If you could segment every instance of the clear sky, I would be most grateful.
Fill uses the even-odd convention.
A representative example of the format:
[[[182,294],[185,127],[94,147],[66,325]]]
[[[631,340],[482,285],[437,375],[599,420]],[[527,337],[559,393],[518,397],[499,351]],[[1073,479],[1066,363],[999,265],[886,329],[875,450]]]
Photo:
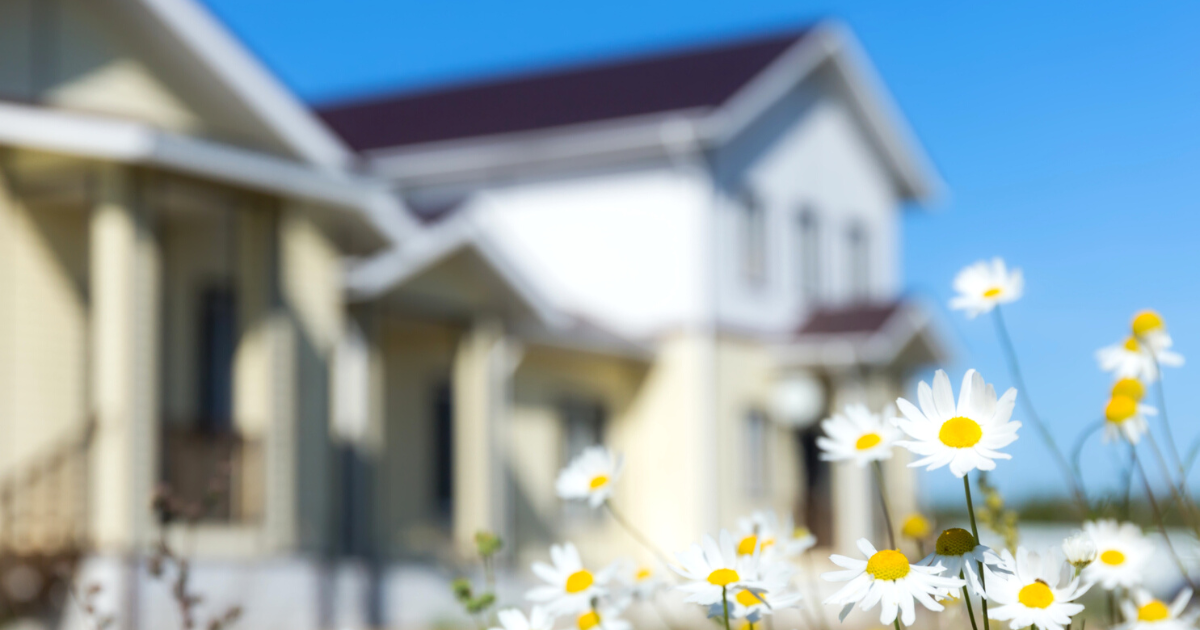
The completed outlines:
[[[804,0],[608,0],[601,2],[530,0],[204,0],[295,92],[314,103],[726,37],[796,24],[831,15],[852,26],[948,184],[949,194],[931,209],[910,211],[905,222],[905,273],[909,290],[944,306],[955,271],[976,259],[1000,254],[1026,272],[1027,296],[1006,311],[1033,397],[1065,449],[1084,425],[1100,417],[1110,381],[1094,366],[1094,349],[1122,338],[1134,310],[1152,306],[1163,313],[1189,366],[1167,373],[1167,395],[1181,451],[1200,433],[1200,246],[1200,36],[1200,4],[1088,2],[808,2]],[[989,319],[970,321],[943,311],[941,316],[958,358],[950,370],[956,389],[963,370],[974,366],[1001,389],[1010,384]],[[1059,477],[1028,427],[995,477],[1002,489],[1013,497],[1055,493]],[[1112,478],[1113,449],[1093,440],[1085,451],[1084,472],[1098,483]],[[921,474],[932,500],[956,500],[960,486],[945,470]]]

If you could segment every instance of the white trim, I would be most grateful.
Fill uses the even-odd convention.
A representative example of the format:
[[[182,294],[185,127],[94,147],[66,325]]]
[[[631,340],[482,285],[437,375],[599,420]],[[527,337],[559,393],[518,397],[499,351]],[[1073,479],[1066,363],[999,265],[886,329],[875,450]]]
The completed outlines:
[[[372,173],[405,184],[428,184],[473,181],[494,172],[509,172],[520,169],[577,167],[654,156],[669,156],[725,143],[828,61],[844,81],[852,105],[896,180],[902,195],[925,202],[944,190],[944,185],[850,31],[835,21],[818,24],[716,111],[701,108],[529,131],[435,142],[366,152]],[[684,123],[696,131],[681,142],[678,133],[670,133]]]
[[[350,163],[351,153],[341,140],[326,127],[305,105],[301,103],[205,9],[193,0],[135,0],[119,4],[126,6],[131,5],[143,8],[177,39],[180,45],[207,67],[249,108],[256,113],[260,123],[273,130],[281,140],[309,162],[328,168],[340,168]]]
[[[146,164],[291,198],[306,200],[356,212],[384,239],[394,243],[411,229],[404,221],[411,220],[397,198],[386,189],[372,182],[353,179],[285,159],[164,131],[132,121],[58,111],[40,107],[0,102],[0,144],[119,163]]]

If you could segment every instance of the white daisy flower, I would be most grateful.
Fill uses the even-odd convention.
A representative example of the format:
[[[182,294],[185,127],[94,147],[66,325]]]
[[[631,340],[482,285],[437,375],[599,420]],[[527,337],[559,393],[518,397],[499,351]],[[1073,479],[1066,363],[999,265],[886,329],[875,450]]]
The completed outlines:
[[[1146,416],[1157,415],[1157,410],[1153,407],[1142,404],[1135,399],[1123,394],[1114,393],[1105,407],[1105,420],[1104,442],[1111,442],[1118,441],[1122,436],[1133,445],[1138,444],[1142,435],[1148,431],[1148,423]]]
[[[491,628],[490,630],[551,630],[554,623],[554,618],[546,612],[544,608],[537,606],[533,606],[528,619],[521,610],[515,608],[497,611],[497,616],[500,626]]]
[[[526,593],[526,598],[544,605],[552,616],[582,613],[591,607],[591,599],[604,595],[607,591],[605,586],[616,570],[616,565],[611,565],[595,573],[588,570],[583,565],[576,547],[570,542],[563,545],[553,545],[550,549],[552,565],[541,562],[533,562],[532,571],[549,585],[537,586]]]
[[[1107,590],[1112,590],[1118,587],[1130,588],[1139,585],[1143,578],[1143,570],[1154,551],[1154,546],[1143,534],[1140,528],[1132,523],[1119,523],[1115,520],[1101,520],[1084,523],[1083,530],[1094,541],[1098,553],[1097,560],[1083,570],[1082,577],[1090,583],[1097,583]]]
[[[797,557],[815,545],[817,539],[806,527],[795,527],[792,516],[788,515],[781,523],[775,511],[768,509],[753,512],[749,517],[738,518],[737,550],[739,555],[752,555],[756,548],[764,558],[772,559],[777,556],[788,558]]]
[[[892,447],[900,435],[890,423],[891,419],[895,414],[889,409],[883,414],[873,414],[863,404],[852,404],[846,406],[843,413],[834,415],[820,424],[826,435],[818,438],[817,443],[821,450],[820,459],[827,461],[852,461],[861,467],[873,461],[892,458]]]
[[[556,489],[560,498],[567,499],[587,500],[591,507],[596,508],[610,497],[613,486],[623,469],[623,455],[615,455],[604,446],[593,446],[586,449],[561,470],[556,481]]]
[[[1116,630],[1193,630],[1196,619],[1200,611],[1183,614],[1193,593],[1190,588],[1182,590],[1170,605],[1151,596],[1146,590],[1138,588],[1134,592],[1134,600],[1123,600],[1120,606],[1126,622],[1116,626]]]
[[[1146,383],[1154,383],[1159,379],[1159,366],[1179,367],[1185,363],[1182,356],[1165,348],[1154,351],[1131,335],[1123,342],[1104,347],[1097,351],[1096,356],[1100,368],[1104,371],[1113,373],[1117,378],[1131,378],[1138,379]]]
[[[610,606],[602,606],[596,609],[590,609],[578,615],[576,619],[576,627],[580,630],[632,630],[632,623],[620,617],[620,609]]]
[[[1098,554],[1096,544],[1087,533],[1077,530],[1064,540],[1062,547],[1063,552],[1068,562],[1079,571],[1094,562]]]
[[[932,388],[923,381],[918,385],[919,408],[902,397],[896,401],[904,417],[894,420],[895,424],[913,439],[896,443],[923,458],[908,464],[913,467],[926,466],[931,470],[947,465],[955,476],[961,478],[973,470],[993,470],[997,459],[1011,459],[1011,455],[997,451],[1017,440],[1017,430],[1022,423],[1010,420],[1017,393],[1012,387],[998,400],[993,386],[986,383],[981,375],[973,369],[965,373],[956,409],[949,377],[939,369],[934,378]]]
[[[961,270],[954,279],[953,286],[959,295],[950,300],[950,308],[957,310],[964,310],[969,318],[974,318],[980,314],[989,312],[998,304],[1013,302],[1021,297],[1023,290],[1023,276],[1021,270],[1015,269],[1009,271],[1001,258],[997,257],[990,262],[979,261]]]
[[[843,588],[824,600],[825,605],[844,605],[839,618],[844,620],[856,603],[864,612],[882,601],[880,622],[886,626],[892,624],[898,615],[904,624],[910,626],[915,622],[915,600],[929,610],[940,611],[945,607],[936,600],[950,596],[951,592],[962,587],[965,582],[957,577],[943,576],[944,567],[912,565],[904,554],[895,550],[876,550],[865,538],[857,541],[858,549],[866,556],[868,560],[859,560],[839,555],[831,555],[831,562],[848,570],[825,573],[821,577],[827,581],[850,581]]]
[[[719,543],[707,534],[700,545],[694,543],[690,549],[676,554],[680,567],[670,567],[689,581],[676,588],[689,594],[684,601],[708,606],[722,601],[723,595],[729,597],[740,589],[748,588],[753,589],[760,588],[760,584],[754,580],[758,573],[758,553],[739,557],[732,533],[723,529],[719,535]]]
[[[631,561],[626,560],[619,563],[620,567],[616,577],[624,587],[627,595],[624,599],[633,598],[642,601],[647,601],[653,599],[655,595],[665,587],[666,583],[656,569],[650,565],[639,565]]]
[[[1061,630],[1070,623],[1070,618],[1083,610],[1085,606],[1072,602],[1088,590],[1088,585],[1082,585],[1079,578],[1072,579],[1070,566],[1050,552],[1042,556],[1019,547],[1015,561],[1007,549],[1002,552],[1004,562],[1014,569],[1013,574],[996,576],[988,582],[988,598],[994,606],[987,613],[991,619],[1010,622],[1010,629],[1015,630],[1033,625],[1042,630]]]
[[[1160,314],[1152,310],[1143,310],[1136,314],[1131,323],[1131,329],[1133,336],[1141,341],[1153,352],[1160,353],[1169,349],[1173,344],[1173,340],[1166,330],[1165,323]]]
[[[760,566],[760,573],[754,577],[760,588],[742,589],[729,596],[729,612],[731,618],[746,619],[756,623],[765,615],[772,614],[776,611],[796,606],[802,599],[801,594],[790,590],[790,582],[793,571],[789,565],[778,562]],[[723,616],[723,604],[718,602],[710,606],[709,617]]]
[[[979,577],[978,567],[981,562],[985,570],[985,581],[989,580],[994,573],[1010,573],[996,553],[988,547],[978,544],[971,532],[961,528],[953,528],[942,531],[935,544],[935,551],[916,564],[923,566],[941,566],[945,568],[944,575],[953,576],[965,574],[970,590],[981,597],[986,596]]]

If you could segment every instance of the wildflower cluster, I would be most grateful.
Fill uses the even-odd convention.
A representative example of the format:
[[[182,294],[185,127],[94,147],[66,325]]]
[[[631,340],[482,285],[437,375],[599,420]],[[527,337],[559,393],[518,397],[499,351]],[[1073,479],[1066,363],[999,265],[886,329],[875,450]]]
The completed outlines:
[[[851,403],[821,422],[820,459],[873,470],[886,523],[886,547],[864,538],[857,540],[859,558],[833,554],[828,560],[841,569],[823,574],[823,580],[842,584],[819,603],[839,607],[842,621],[856,607],[864,611],[879,608],[879,622],[897,628],[916,624],[918,607],[940,613],[952,600],[966,608],[973,630],[998,622],[1010,629],[1065,630],[1085,609],[1080,600],[1091,588],[1107,592],[1111,603],[1108,627],[1118,630],[1182,630],[1193,627],[1197,614],[1186,612],[1193,589],[1182,589],[1169,603],[1155,598],[1145,587],[1154,565],[1155,540],[1134,523],[1099,518],[1077,465],[1070,465],[1026,394],[1017,355],[1000,310],[1020,299],[1025,285],[1021,272],[996,259],[968,266],[955,278],[952,306],[971,318],[992,313],[1015,386],[1000,392],[975,369],[966,370],[957,392],[945,370],[918,384],[915,401],[902,397],[879,411]],[[569,542],[549,548],[550,563],[534,562],[531,570],[543,583],[525,594],[533,605],[528,614],[518,609],[502,610],[495,616],[502,630],[551,630],[558,619],[567,619],[581,630],[625,630],[632,626],[623,616],[632,604],[657,605],[658,598],[673,590],[729,630],[753,627],[782,609],[797,608],[823,620],[815,595],[797,588],[798,560],[809,555],[818,540],[805,528],[766,510],[738,520],[736,531],[722,530],[669,557],[614,508],[612,499],[625,464],[621,456],[599,446],[585,450],[561,472],[555,486],[560,497],[603,510],[659,559],[660,566],[638,566],[627,560],[602,566],[586,564],[577,547]],[[1143,482],[1163,540],[1190,586],[1188,571],[1166,535],[1158,505],[1137,455],[1138,444],[1151,443],[1179,511],[1200,538],[1200,512],[1185,489],[1188,462],[1176,454],[1162,407],[1161,367],[1182,365],[1162,317],[1151,310],[1135,314],[1127,339],[1096,353],[1100,368],[1112,374],[1113,383],[1099,423],[1106,441],[1126,446]],[[984,475],[1013,457],[1008,451],[1024,425],[1013,417],[1020,403],[1022,417],[1040,436],[1061,471],[1082,527],[1053,548],[1034,550],[1021,545],[1017,517]],[[946,471],[963,482],[965,526],[937,529],[928,517],[911,513],[895,528],[888,503],[882,462],[894,459],[899,448],[912,454],[911,467]],[[1171,462],[1156,448],[1149,420],[1160,416],[1175,459]],[[977,519],[1005,542],[1002,550],[981,543]],[[897,533],[920,553],[911,559],[896,541]],[[1158,386],[1159,408],[1146,403],[1148,386]],[[972,475],[984,500],[977,511],[972,496]]]

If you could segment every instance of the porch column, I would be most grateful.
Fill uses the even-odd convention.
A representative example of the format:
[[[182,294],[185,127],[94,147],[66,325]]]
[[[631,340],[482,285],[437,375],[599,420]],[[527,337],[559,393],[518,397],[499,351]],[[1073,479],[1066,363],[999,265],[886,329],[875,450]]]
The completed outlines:
[[[832,502],[834,538],[833,545],[838,553],[847,553],[855,550],[855,542],[860,538],[866,538],[876,542],[875,505],[878,501],[875,491],[873,474],[869,467],[860,467],[848,462],[837,462],[832,465]],[[849,403],[867,403],[866,395],[861,382],[855,374],[842,374],[833,376],[831,409],[840,411]]]
[[[97,192],[90,220],[91,393],[93,414],[97,424],[90,474],[91,538],[99,551],[119,553],[147,540],[152,520],[150,501],[157,475],[158,413],[161,257],[151,210],[136,203],[136,173],[127,168],[107,164],[98,171]]]
[[[503,469],[498,446],[498,426],[506,407],[509,376],[502,324],[495,319],[476,321],[462,336],[455,354],[453,366],[453,531],[456,544],[465,553],[473,551],[475,534],[482,529],[504,534],[506,496]]]

